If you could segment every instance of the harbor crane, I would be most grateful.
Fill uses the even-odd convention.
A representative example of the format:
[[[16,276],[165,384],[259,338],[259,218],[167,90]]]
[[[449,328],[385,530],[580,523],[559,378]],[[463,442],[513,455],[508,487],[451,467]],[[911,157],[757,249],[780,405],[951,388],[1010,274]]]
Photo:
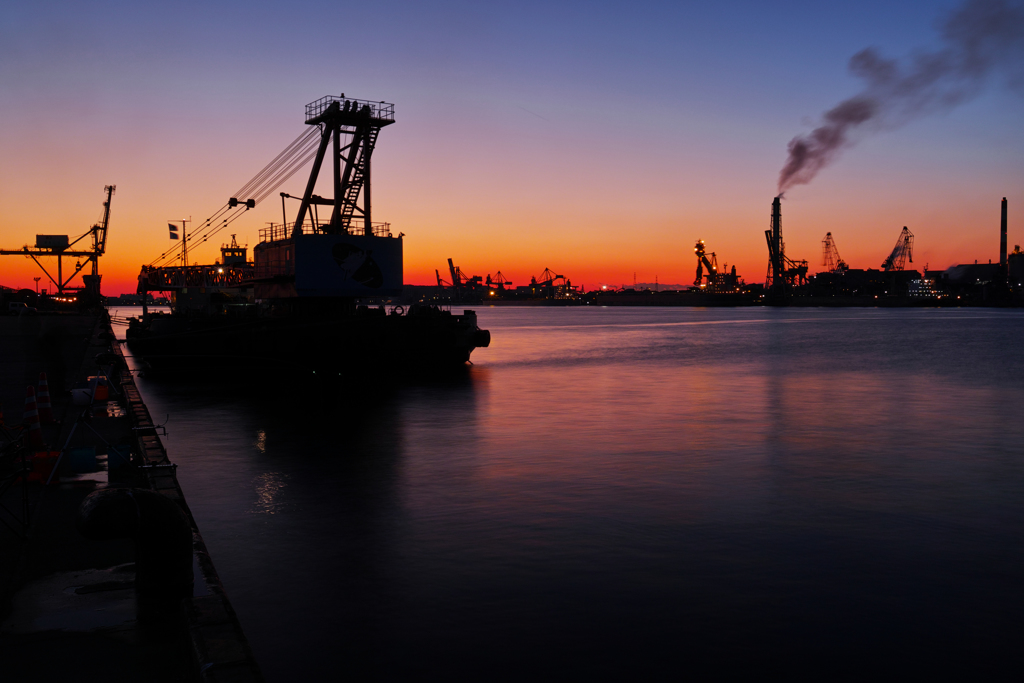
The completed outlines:
[[[466,276],[459,266],[454,265],[453,259],[449,258],[448,263],[452,286],[457,296],[463,293],[475,291],[481,284],[484,279],[480,276]]]
[[[570,280],[563,275],[559,274],[547,268],[546,267],[539,277],[531,277],[530,287],[534,296],[541,295],[546,298],[561,299],[570,299],[576,297]]]
[[[104,254],[110,217],[111,200],[117,186],[109,185],[104,187],[105,198],[101,220],[87,231],[71,242],[68,235],[36,235],[35,247],[25,246],[17,250],[0,249],[0,255],[15,255],[28,256],[35,262],[54,285],[58,296],[62,295],[67,289],[94,289],[98,296],[100,278],[98,266],[99,257]],[[69,284],[86,266],[91,264],[91,273],[83,276],[84,288],[70,288]],[[55,278],[40,261],[39,257],[57,257],[57,273]],[[74,271],[66,279],[63,274],[63,260],[66,256],[78,259]],[[87,237],[91,237],[91,249],[71,249]]]
[[[736,291],[740,282],[734,265],[730,271],[727,264],[723,264],[722,268],[724,272],[720,273],[715,252],[707,254],[704,240],[697,240],[694,250],[697,258],[697,268],[694,286],[699,287],[704,291],[714,293],[724,293]],[[704,271],[705,267],[707,271],[705,275]]]
[[[493,279],[489,273],[486,279],[486,285],[490,288],[495,288],[503,291],[506,287],[510,287],[514,284],[511,281],[504,277],[499,269]]]
[[[884,272],[897,271],[903,271],[907,262],[913,263],[912,256],[912,252],[914,236],[905,225],[890,255],[886,258],[881,267]]]
[[[827,232],[825,237],[822,241],[823,249],[823,264],[827,271],[831,273],[840,273],[848,270],[848,266],[841,258],[833,238],[831,232]]]
[[[702,240],[697,240],[694,250],[697,258],[696,279],[695,277],[694,286],[703,286],[703,269],[707,267],[707,285],[710,286],[715,283],[718,270],[716,256],[713,251],[710,255],[710,261],[706,255],[705,242]]]
[[[571,285],[564,275],[557,274],[546,267],[540,277],[531,277],[531,286],[552,290],[556,287],[564,287]],[[559,279],[563,282],[559,285],[555,282]]]

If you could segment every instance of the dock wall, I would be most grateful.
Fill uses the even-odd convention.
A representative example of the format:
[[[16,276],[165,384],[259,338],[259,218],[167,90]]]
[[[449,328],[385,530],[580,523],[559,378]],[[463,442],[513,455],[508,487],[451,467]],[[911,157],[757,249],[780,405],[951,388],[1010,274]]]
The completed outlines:
[[[258,682],[264,679],[221,582],[197,524],[189,508],[176,475],[176,465],[172,463],[160,438],[159,431],[136,385],[120,344],[114,344],[115,351],[120,358],[121,384],[135,439],[137,467],[144,475],[151,489],[175,501],[186,514],[191,524],[196,571],[194,595],[184,601],[190,643],[200,681]],[[112,335],[108,318],[105,325]]]

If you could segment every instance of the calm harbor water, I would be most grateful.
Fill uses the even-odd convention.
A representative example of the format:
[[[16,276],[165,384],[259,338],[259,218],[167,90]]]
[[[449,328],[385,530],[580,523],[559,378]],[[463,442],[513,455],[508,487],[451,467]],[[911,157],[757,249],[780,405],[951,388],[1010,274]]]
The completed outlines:
[[[480,325],[492,331],[492,348],[476,351],[466,374],[448,381],[346,386],[326,395],[301,389],[239,390],[228,383],[186,383],[143,378],[138,382],[154,416],[169,415],[166,444],[230,598],[269,680],[448,678],[456,680],[622,678],[649,673],[765,674],[835,678],[966,671],[991,675],[1022,664],[1024,621],[1024,312],[998,310],[480,308]]]

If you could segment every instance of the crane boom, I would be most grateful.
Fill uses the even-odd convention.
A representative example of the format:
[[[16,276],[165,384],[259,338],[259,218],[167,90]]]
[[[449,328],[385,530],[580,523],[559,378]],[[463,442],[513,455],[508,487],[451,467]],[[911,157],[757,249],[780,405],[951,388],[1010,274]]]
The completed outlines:
[[[109,185],[104,188],[106,195],[106,199],[103,203],[103,215],[100,223],[94,226],[92,230],[93,234],[93,249],[94,255],[91,259],[92,263],[92,275],[98,275],[98,256],[104,254],[111,209],[111,198],[117,186]]]
[[[914,236],[909,230],[905,225],[892,251],[882,264],[882,268],[884,272],[897,271],[903,271],[907,262],[913,263],[912,256],[912,251]]]

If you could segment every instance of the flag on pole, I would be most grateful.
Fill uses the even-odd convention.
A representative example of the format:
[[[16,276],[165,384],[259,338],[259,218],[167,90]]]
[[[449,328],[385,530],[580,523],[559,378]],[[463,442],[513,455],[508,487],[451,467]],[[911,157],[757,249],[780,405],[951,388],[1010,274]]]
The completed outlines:
[[[169,222],[170,239],[176,240],[179,239],[178,229],[179,229],[177,225],[171,224]]]

